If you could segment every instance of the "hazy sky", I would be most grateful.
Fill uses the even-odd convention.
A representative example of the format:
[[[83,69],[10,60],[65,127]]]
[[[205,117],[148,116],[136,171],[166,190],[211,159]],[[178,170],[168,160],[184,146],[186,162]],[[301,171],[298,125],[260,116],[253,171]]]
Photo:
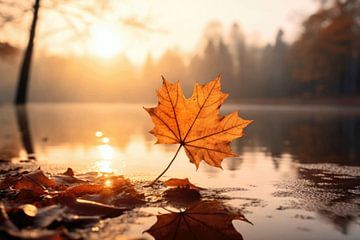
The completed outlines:
[[[291,1],[287,0],[180,0],[152,0],[143,9],[148,12],[151,22],[156,26],[169,32],[166,34],[152,34],[144,35],[138,38],[130,44],[129,49],[132,55],[136,55],[136,50],[131,51],[130,49],[136,49],[136,46],[144,45],[153,50],[156,54],[161,51],[164,47],[172,47],[176,46],[182,50],[188,52],[192,51],[197,45],[203,30],[209,21],[218,20],[224,24],[225,30],[229,28],[234,21],[238,22],[251,42],[255,41],[259,44],[263,44],[274,40],[277,30],[281,27],[285,32],[285,36],[286,40],[291,41],[297,35],[302,19],[310,13],[316,10],[317,6],[316,1],[312,0]]]
[[[91,33],[91,39],[86,40],[86,44],[80,45],[85,47],[86,52],[99,56],[108,57],[114,53],[125,52],[134,62],[141,62],[149,51],[158,57],[166,48],[176,48],[190,54],[199,44],[204,29],[209,22],[216,20],[223,23],[225,34],[233,22],[238,22],[250,43],[259,45],[274,41],[277,30],[281,27],[285,32],[286,41],[292,41],[298,33],[301,22],[304,17],[316,10],[317,4],[315,0],[292,1],[288,0],[151,0],[145,1],[123,0],[112,0],[116,5],[110,14],[106,14],[102,22],[94,24]],[[39,26],[39,30],[41,38],[37,47],[55,52],[66,53],[78,48],[79,43],[65,44],[60,44],[47,35],[49,26],[53,26],[56,21],[52,14],[46,18],[46,13],[42,12],[41,16],[43,21]],[[132,28],[120,23],[119,17],[125,19],[134,19],[140,22],[146,22],[148,31]],[[25,38],[18,35],[13,35],[18,42],[24,43]],[[7,40],[0,36],[0,40]]]
[[[168,37],[172,42],[176,42],[185,48],[193,46],[202,30],[207,23],[212,20],[218,20],[224,23],[225,26],[229,26],[232,22],[236,21],[240,23],[245,33],[250,34],[258,33],[260,42],[273,40],[278,28],[281,27],[288,33],[290,40],[303,16],[305,16],[316,9],[317,3],[313,0],[292,1],[286,0],[195,0],[184,0],[180,1],[176,0],[170,0],[166,1],[158,0],[152,2],[152,12],[160,24],[171,31]]]

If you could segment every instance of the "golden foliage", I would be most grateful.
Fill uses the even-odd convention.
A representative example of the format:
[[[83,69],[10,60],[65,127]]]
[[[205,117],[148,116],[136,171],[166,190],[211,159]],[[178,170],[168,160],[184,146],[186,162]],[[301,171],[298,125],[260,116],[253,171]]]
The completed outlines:
[[[153,108],[144,108],[150,115],[155,126],[150,132],[157,137],[157,143],[168,144],[179,144],[185,148],[185,151],[190,160],[198,168],[201,161],[203,160],[209,165],[221,168],[221,163],[224,158],[236,156],[232,151],[230,145],[231,141],[242,136],[244,128],[252,122],[252,120],[245,120],[239,117],[237,111],[225,116],[220,115],[219,109],[229,95],[221,91],[220,75],[217,78],[203,85],[199,84],[195,85],[192,96],[186,99],[180,86],[179,82],[172,84],[163,77],[163,84],[157,93],[159,99],[158,106]]]

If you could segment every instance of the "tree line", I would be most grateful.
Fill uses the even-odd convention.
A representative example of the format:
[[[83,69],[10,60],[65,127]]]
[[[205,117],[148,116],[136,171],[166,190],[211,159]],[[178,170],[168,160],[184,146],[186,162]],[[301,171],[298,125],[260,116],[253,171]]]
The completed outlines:
[[[194,81],[208,81],[218,74],[222,74],[224,88],[236,98],[261,98],[302,97],[333,97],[356,96],[360,95],[360,2],[354,0],[338,1],[325,1],[316,12],[305,19],[302,26],[302,33],[293,44],[287,44],[284,40],[284,32],[280,29],[277,33],[273,43],[269,43],[264,47],[256,47],[247,42],[237,23],[233,24],[227,37],[219,33],[206,34],[205,45],[200,53],[193,55],[187,65],[180,53],[170,49],[157,62],[149,55],[144,66],[144,78],[158,79],[159,74],[163,73],[171,79],[178,79],[183,80],[183,84],[189,88]],[[209,27],[216,29],[218,24],[213,24]]]
[[[234,23],[225,35],[221,29],[221,24],[213,21],[205,28],[200,47],[190,55],[170,48],[159,58],[154,58],[150,53],[141,67],[134,65],[123,55],[119,55],[106,65],[100,59],[85,57],[46,56],[39,53],[34,63],[32,74],[30,100],[35,101],[144,101],[153,100],[153,89],[161,85],[161,74],[172,81],[180,80],[187,94],[190,93],[195,82],[203,82],[211,80],[218,74],[222,74],[224,91],[229,92],[233,101],[249,98],[296,98],[349,97],[360,96],[360,0],[330,0],[322,2],[317,11],[304,19],[302,26],[301,33],[293,43],[289,44],[284,41],[284,32],[279,28],[272,42],[262,47],[256,46],[245,37],[238,23]],[[7,74],[0,74],[0,102],[16,96],[9,93],[16,84],[16,78],[20,64],[20,57],[15,57],[15,61],[8,60],[10,55],[19,56],[19,50],[6,43],[0,43],[0,71]]]

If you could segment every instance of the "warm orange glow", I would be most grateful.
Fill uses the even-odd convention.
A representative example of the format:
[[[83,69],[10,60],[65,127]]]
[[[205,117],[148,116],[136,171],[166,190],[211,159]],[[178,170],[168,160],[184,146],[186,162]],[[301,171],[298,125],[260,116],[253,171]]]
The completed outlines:
[[[109,143],[110,141],[111,140],[107,137],[105,137],[100,140],[104,143]]]
[[[88,47],[89,52],[94,55],[105,58],[109,58],[113,57],[121,52],[123,48],[123,41],[122,37],[117,29],[115,25],[103,23],[101,24],[97,24],[92,26],[90,33],[90,37]]]
[[[143,158],[145,156],[150,153],[146,150],[146,146],[143,139],[135,138],[131,142],[130,141],[126,147],[126,152],[139,159]]]

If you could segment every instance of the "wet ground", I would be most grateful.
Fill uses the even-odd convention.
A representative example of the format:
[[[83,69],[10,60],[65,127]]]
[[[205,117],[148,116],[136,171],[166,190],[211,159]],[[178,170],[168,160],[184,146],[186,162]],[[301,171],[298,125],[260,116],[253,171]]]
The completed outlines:
[[[290,106],[226,105],[223,112],[227,113],[239,109],[242,117],[256,121],[246,129],[246,135],[234,143],[233,148],[241,157],[223,160],[223,170],[215,169],[204,164],[196,171],[195,166],[189,162],[184,152],[180,154],[163,179],[174,177],[181,178],[188,177],[192,183],[207,189],[200,192],[204,199],[220,200],[224,204],[240,209],[244,215],[253,225],[238,220],[232,223],[245,239],[358,239],[360,235],[360,140],[360,108]],[[25,109],[16,109],[11,106],[0,106],[0,168],[4,169],[10,165],[19,165],[34,169],[39,166],[48,173],[59,173],[71,166],[76,173],[98,172],[122,175],[135,181],[146,182],[156,177],[167,165],[178,147],[172,146],[154,145],[155,139],[147,132],[153,127],[150,119],[140,105],[88,104],[38,104],[29,106]],[[156,205],[145,205],[120,217],[104,220],[85,232],[86,236],[96,239],[100,238],[109,239],[137,238],[152,239],[151,235],[142,232],[155,223],[157,213],[166,211],[161,207]],[[169,208],[174,209],[173,205],[169,202]]]

